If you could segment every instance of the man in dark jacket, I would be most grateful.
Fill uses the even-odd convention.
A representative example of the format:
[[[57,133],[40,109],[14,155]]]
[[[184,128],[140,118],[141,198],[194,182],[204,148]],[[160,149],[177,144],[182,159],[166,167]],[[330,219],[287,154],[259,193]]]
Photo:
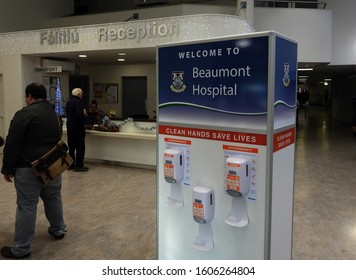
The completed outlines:
[[[85,120],[86,114],[84,111],[84,107],[82,102],[83,94],[82,90],[79,88],[74,88],[72,91],[72,95],[68,101],[66,105],[66,112],[67,120],[66,124],[67,128],[67,138],[70,156],[74,159],[73,167],[69,168],[79,172],[87,171],[89,168],[84,166],[85,146]]]
[[[44,86],[38,83],[34,83],[27,86],[25,90],[25,101],[27,106],[16,112],[11,122],[3,152],[3,165],[1,171],[6,181],[10,182],[14,181],[17,197],[17,203],[14,242],[12,246],[5,246],[1,248],[1,254],[6,258],[24,258],[29,256],[31,252],[31,242],[33,238],[35,230],[37,205],[40,196],[44,203],[45,213],[50,225],[47,231],[57,239],[63,238],[66,230],[63,219],[63,209],[61,191],[62,180],[60,175],[47,186],[43,185],[40,179],[36,175],[31,167],[30,162],[35,160],[47,152],[56,145],[61,136],[62,130],[62,125],[59,118],[46,100],[47,96],[46,90]]]

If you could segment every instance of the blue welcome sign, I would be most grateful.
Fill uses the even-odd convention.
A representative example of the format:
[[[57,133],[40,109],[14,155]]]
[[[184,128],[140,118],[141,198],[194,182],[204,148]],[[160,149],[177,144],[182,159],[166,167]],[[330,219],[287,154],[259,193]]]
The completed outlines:
[[[159,98],[158,102],[160,121],[174,122],[178,120],[191,123],[213,125],[220,121],[226,126],[239,127],[247,122],[260,128],[266,126],[267,112],[267,102],[269,73],[268,69],[269,49],[269,36],[246,38],[205,42],[164,47],[158,49],[159,64],[158,68],[159,82]],[[293,96],[282,104],[294,107]],[[295,65],[288,65],[289,69],[294,69]],[[290,75],[285,80],[290,79]]]

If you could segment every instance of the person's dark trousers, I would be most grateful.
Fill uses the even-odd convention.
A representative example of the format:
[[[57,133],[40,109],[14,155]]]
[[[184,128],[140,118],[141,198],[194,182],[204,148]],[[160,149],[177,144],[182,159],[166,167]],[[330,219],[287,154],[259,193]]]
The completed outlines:
[[[82,167],[84,166],[85,146],[85,129],[81,129],[76,127],[67,127],[67,140],[69,149],[69,153],[72,158],[73,158],[75,167]]]

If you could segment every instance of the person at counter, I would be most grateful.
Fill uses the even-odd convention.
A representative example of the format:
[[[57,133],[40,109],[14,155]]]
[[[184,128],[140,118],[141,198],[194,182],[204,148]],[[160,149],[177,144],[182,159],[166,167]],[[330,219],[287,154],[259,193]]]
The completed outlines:
[[[78,88],[74,88],[72,91],[72,95],[69,99],[66,105],[66,112],[67,120],[66,124],[67,128],[67,139],[69,150],[69,155],[73,158],[74,162],[72,166],[68,169],[73,169],[73,171],[82,172],[88,171],[88,167],[84,167],[85,145],[85,120],[87,116],[84,110],[84,106],[82,102],[83,97],[83,93],[82,89]]]
[[[104,111],[99,108],[98,103],[95,99],[93,101],[92,99],[90,106],[88,114],[89,114],[90,121],[91,125],[98,124],[98,123],[102,123],[102,121],[105,116],[106,115]]]

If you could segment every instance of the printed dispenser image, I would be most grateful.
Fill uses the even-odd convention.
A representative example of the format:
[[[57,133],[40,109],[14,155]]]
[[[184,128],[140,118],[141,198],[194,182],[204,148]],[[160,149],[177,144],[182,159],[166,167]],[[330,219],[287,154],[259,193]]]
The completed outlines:
[[[248,216],[247,205],[245,197],[249,192],[250,188],[250,164],[248,159],[235,157],[230,157],[226,159],[226,182],[225,189],[227,194],[232,197],[231,208],[229,215],[224,221],[228,224],[237,227],[245,227],[248,223]]]
[[[211,250],[214,246],[213,237],[213,231],[210,223],[214,217],[214,192],[212,188],[203,186],[197,186],[193,188],[192,200],[193,212],[193,220],[199,224],[199,231],[198,236],[194,242],[193,241],[193,245],[197,250],[207,251]]]
[[[166,181],[171,184],[171,193],[168,199],[167,203],[169,207],[176,208],[182,207],[184,204],[182,194],[181,186],[180,182],[184,179],[184,152],[180,150],[176,149],[169,148],[164,151],[164,177]]]

